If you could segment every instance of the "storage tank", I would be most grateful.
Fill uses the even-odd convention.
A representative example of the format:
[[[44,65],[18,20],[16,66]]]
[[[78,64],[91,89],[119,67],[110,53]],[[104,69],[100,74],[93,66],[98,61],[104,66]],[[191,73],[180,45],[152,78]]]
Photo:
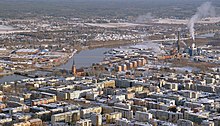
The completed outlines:
[[[133,64],[134,63],[130,62],[128,63],[127,64],[127,69],[132,69],[133,68]]]
[[[127,70],[127,65],[125,64],[120,65],[122,66],[122,70],[125,71]]]
[[[143,65],[145,65],[147,62],[148,61],[144,58],[141,60],[143,61]]]
[[[122,67],[119,65],[115,67],[118,69],[115,69],[119,72],[123,71],[122,70]]]
[[[139,58],[139,60],[137,60],[137,66],[140,67],[142,66],[142,62]]]
[[[137,67],[137,61],[132,61],[134,69],[135,68]]]

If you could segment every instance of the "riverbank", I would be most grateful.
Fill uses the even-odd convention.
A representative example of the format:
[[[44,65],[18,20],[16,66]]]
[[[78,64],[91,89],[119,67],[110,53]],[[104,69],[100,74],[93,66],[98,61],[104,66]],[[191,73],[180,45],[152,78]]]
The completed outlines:
[[[2,77],[7,76],[15,73],[13,72],[1,72],[0,75],[0,80],[1,78]]]
[[[118,41],[113,41],[99,42],[95,41],[97,42],[89,42],[88,44],[88,48],[91,49],[105,47],[110,47],[123,46],[121,45],[125,46],[123,45],[134,44],[140,43],[143,41],[136,42],[129,40],[131,41],[125,40],[116,40]]]
[[[124,41],[120,41],[115,42],[105,42],[105,44],[99,44],[95,43],[96,46],[90,45],[92,46],[86,46],[76,47],[74,52],[67,54],[69,55],[65,57],[67,58],[62,59],[62,61],[52,66],[39,69],[40,68],[35,68],[35,71],[32,70],[32,72],[38,71],[39,70],[48,70],[48,69],[52,71],[54,67],[54,69],[62,69],[71,70],[73,62],[73,58],[75,61],[77,69],[78,68],[84,67],[88,67],[95,63],[102,61],[104,57],[104,52],[112,48],[115,48],[119,46],[125,46],[130,44],[134,44],[134,42],[128,41],[130,42]],[[0,82],[9,81],[13,81],[13,78],[16,78],[16,80],[22,79],[26,78],[23,76],[15,75],[14,72],[9,73],[11,74],[4,75],[0,77]],[[21,69],[20,71],[22,71]]]

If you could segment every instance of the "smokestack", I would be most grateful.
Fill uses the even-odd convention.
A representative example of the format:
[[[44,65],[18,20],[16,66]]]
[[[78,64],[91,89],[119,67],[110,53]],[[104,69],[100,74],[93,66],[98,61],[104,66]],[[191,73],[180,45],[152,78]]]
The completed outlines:
[[[190,31],[190,35],[192,38],[194,42],[195,39],[195,31],[194,27],[195,23],[202,19],[203,18],[207,18],[205,17],[213,16],[211,17],[215,16],[215,9],[212,5],[211,2],[206,2],[201,5],[201,6],[197,8],[197,12],[192,16],[188,23],[189,33]]]
[[[178,30],[178,34],[177,47],[178,53],[180,53],[180,30]]]

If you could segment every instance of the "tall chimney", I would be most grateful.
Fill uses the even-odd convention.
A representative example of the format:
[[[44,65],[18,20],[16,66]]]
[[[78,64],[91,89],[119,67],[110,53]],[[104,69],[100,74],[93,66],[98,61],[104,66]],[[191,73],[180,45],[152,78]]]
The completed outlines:
[[[180,53],[180,30],[178,30],[178,34],[177,47],[178,53]]]

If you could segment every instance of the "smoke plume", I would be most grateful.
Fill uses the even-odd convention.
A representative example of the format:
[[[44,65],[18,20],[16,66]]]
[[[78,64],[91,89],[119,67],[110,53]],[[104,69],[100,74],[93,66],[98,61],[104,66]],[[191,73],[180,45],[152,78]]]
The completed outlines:
[[[138,16],[138,18],[136,20],[137,23],[145,23],[151,21],[153,18],[152,13],[148,12],[150,13],[145,14],[147,15],[142,15]]]
[[[188,27],[190,32],[190,34],[193,40],[195,40],[195,35],[194,31],[195,33],[194,25],[195,23],[203,18],[210,17],[208,16],[212,17],[215,16],[215,8],[213,7],[211,2],[207,2],[203,3],[200,7],[197,8],[197,13],[196,11],[195,15],[192,16],[188,23]]]

